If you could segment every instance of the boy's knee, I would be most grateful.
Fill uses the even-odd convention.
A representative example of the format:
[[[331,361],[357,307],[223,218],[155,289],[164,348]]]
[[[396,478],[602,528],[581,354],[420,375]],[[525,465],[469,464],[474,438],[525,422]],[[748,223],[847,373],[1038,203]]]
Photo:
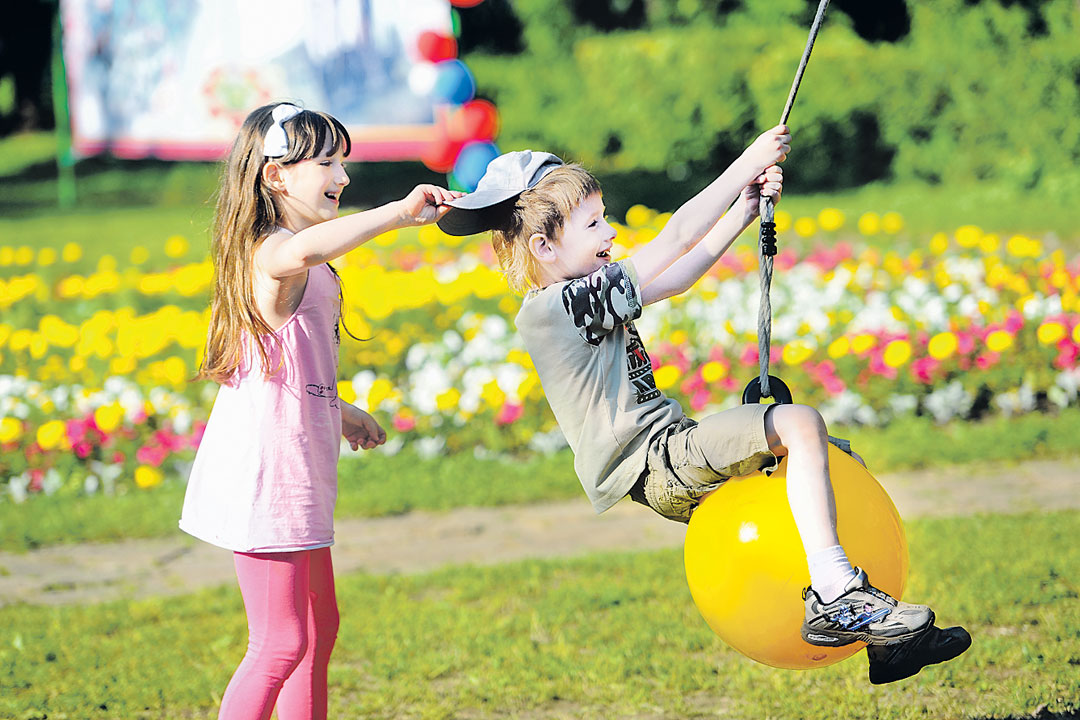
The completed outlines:
[[[787,447],[799,444],[820,444],[827,441],[827,429],[824,420],[819,412],[812,406],[794,404],[792,405],[775,405],[770,408],[771,423],[782,444]]]

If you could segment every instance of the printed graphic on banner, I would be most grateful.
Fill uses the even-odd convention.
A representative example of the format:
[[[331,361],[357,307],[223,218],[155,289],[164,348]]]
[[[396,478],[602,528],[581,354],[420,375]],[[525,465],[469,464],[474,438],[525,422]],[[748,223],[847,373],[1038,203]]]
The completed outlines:
[[[437,67],[423,39],[452,37],[450,4],[445,0],[203,0],[188,3],[171,0],[61,0],[61,15],[74,149],[82,156],[107,151],[122,157],[156,156],[168,159],[218,159],[226,152],[245,115],[256,106],[273,100],[301,100],[305,106],[330,112],[348,127],[353,140],[352,160],[398,160],[419,158],[435,136],[439,107]]]

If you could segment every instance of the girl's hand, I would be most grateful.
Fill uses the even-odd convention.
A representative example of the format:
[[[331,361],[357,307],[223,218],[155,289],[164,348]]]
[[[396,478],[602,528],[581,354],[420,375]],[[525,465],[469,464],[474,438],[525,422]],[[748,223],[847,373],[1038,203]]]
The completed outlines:
[[[351,449],[355,451],[361,448],[366,450],[374,448],[386,442],[386,433],[370,414],[348,403],[341,402],[342,436],[349,442]]]
[[[779,125],[762,134],[744,151],[743,156],[747,158],[758,168],[765,168],[785,160],[790,150],[791,135],[786,125]]]
[[[434,185],[417,185],[408,195],[399,202],[401,218],[402,222],[407,225],[424,225],[439,220],[450,208],[444,203],[462,196],[466,193],[448,190]]]
[[[778,165],[772,165],[764,169],[763,173],[753,180],[742,192],[741,200],[745,206],[746,218],[748,222],[759,215],[760,196],[764,195],[772,198],[774,203],[778,203],[782,193],[783,171]]]

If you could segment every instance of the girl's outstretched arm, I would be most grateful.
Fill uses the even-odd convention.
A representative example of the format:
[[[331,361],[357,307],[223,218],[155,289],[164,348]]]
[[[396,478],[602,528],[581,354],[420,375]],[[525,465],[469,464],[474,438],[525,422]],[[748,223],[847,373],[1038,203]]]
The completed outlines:
[[[284,230],[272,234],[263,241],[256,252],[257,261],[263,272],[275,279],[298,274],[341,256],[375,237],[391,230],[434,222],[450,209],[444,203],[463,194],[432,185],[419,185],[404,198],[379,207],[314,224],[293,234]]]
[[[386,442],[386,434],[384,430],[370,414],[339,398],[342,422],[342,435],[349,443],[352,450],[366,449],[372,449]]]
[[[790,150],[791,137],[786,126],[780,124],[762,134],[715,180],[676,211],[660,233],[651,241],[631,256],[642,288],[655,280],[677,260],[695,247],[714,226],[743,190],[768,167],[784,160]]]
[[[782,190],[783,173],[779,166],[773,165],[747,185],[731,208],[690,251],[678,259],[651,282],[641,285],[641,304],[645,305],[680,294],[688,289],[707,272],[758,214],[760,194],[764,193],[778,201]]]

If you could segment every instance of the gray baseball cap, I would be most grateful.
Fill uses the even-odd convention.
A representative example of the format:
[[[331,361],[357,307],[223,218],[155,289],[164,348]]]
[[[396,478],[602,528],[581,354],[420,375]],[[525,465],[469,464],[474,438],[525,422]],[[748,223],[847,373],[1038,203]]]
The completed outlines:
[[[506,203],[528,189],[534,187],[548,172],[565,163],[558,157],[549,153],[525,150],[506,153],[495,158],[489,164],[475,191],[447,203],[452,208],[438,222],[438,226],[449,235],[461,236],[475,234],[492,229],[494,218],[501,216],[502,203]]]

